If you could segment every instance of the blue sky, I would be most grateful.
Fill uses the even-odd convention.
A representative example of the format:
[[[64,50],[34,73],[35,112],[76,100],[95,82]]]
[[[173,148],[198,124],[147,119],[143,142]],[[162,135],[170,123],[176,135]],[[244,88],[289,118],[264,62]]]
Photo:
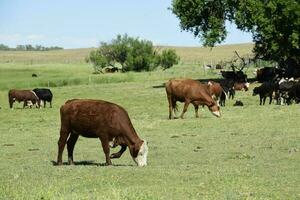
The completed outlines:
[[[40,44],[44,46],[61,46],[65,48],[77,48],[98,46],[100,41],[108,42],[119,34],[123,34],[127,33],[130,36],[138,37],[152,41],[156,45],[187,46],[201,46],[199,39],[194,37],[192,33],[181,31],[179,25],[179,20],[167,8],[171,6],[171,0],[122,0],[55,0],[0,0],[0,42],[13,47],[19,44]],[[228,23],[227,27],[229,34],[226,40],[223,44],[231,44],[251,42],[251,35],[237,30],[234,25]]]

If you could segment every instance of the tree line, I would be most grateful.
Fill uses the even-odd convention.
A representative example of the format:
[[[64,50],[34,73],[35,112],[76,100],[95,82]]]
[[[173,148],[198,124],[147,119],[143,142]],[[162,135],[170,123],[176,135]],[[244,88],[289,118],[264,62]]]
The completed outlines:
[[[63,49],[62,47],[54,46],[47,47],[40,45],[36,45],[34,46],[30,44],[22,45],[18,45],[14,48],[12,48],[6,45],[2,44],[0,44],[0,50],[5,51],[44,51],[55,50],[59,50]]]

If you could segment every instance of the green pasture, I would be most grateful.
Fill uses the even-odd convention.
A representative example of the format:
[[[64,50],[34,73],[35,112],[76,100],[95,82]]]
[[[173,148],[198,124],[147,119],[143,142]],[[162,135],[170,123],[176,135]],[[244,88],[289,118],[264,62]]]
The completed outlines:
[[[205,107],[199,110],[200,118],[194,118],[194,108],[190,105],[184,119],[168,120],[168,106],[164,88],[153,88],[173,77],[210,78],[221,77],[216,70],[205,70],[201,67],[205,60],[188,62],[187,54],[184,53],[186,61],[168,70],[138,73],[121,73],[93,75],[91,66],[83,62],[65,63],[59,61],[28,63],[22,61],[0,62],[0,199],[202,199],[300,199],[300,139],[299,128],[300,110],[299,105],[284,106],[272,105],[258,106],[259,102],[258,97],[252,97],[252,88],[257,84],[252,84],[248,92],[237,92],[236,99],[227,101],[226,106],[221,108],[222,118],[216,118]],[[114,166],[103,166],[105,160],[100,141],[96,139],[79,138],[74,151],[75,166],[54,166],[57,154],[57,143],[60,127],[59,108],[67,99],[84,98],[103,99],[117,103],[126,109],[140,137],[149,141],[148,167],[138,168],[127,150],[120,159],[112,160]],[[11,110],[8,107],[7,93],[10,88],[48,87],[48,82],[54,95],[53,108],[31,109],[22,109],[22,104],[15,104],[15,109]],[[234,102],[238,99],[243,101],[244,107],[233,107]],[[215,62],[219,57],[212,57],[214,50],[206,52]],[[65,148],[63,159],[67,162],[67,152]],[[31,73],[36,73],[38,78],[31,77]],[[253,68],[247,71],[252,77]],[[0,52],[0,58],[4,56],[5,52]],[[115,152],[120,149],[116,148],[110,151]],[[179,112],[183,106],[179,103]],[[227,59],[234,54],[228,54]],[[230,49],[231,53],[237,49]]]

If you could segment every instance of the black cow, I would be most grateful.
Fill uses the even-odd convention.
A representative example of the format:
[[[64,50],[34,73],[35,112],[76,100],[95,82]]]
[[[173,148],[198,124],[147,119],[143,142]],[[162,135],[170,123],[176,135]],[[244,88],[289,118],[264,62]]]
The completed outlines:
[[[277,104],[281,104],[285,103],[287,104],[291,104],[291,102],[289,102],[290,98],[289,97],[289,92],[292,88],[297,82],[293,80],[291,80],[281,79],[277,85],[276,84],[276,89],[275,93],[276,93]]]
[[[40,104],[42,100],[44,104],[44,109],[46,106],[46,102],[49,102],[50,104],[50,108],[52,108],[52,100],[53,96],[51,90],[46,88],[36,88],[33,90],[38,97],[40,102]]]
[[[273,103],[272,102],[272,97],[273,93],[275,90],[275,84],[272,82],[263,82],[261,86],[257,87],[256,86],[253,90],[253,96],[258,95],[260,96],[260,105],[265,105],[266,98],[269,97],[270,99],[269,104]]]
[[[288,92],[288,95],[287,102],[290,103],[293,101],[291,100],[295,100],[296,103],[300,103],[300,82],[297,82],[297,84],[296,82]]]
[[[256,72],[256,80],[261,83],[268,81],[270,81],[274,79],[276,75],[275,70],[275,68],[273,67],[263,67],[265,68],[257,69]]]
[[[221,75],[225,78],[224,79],[236,82],[247,82],[247,75],[245,74],[241,71],[221,71]]]

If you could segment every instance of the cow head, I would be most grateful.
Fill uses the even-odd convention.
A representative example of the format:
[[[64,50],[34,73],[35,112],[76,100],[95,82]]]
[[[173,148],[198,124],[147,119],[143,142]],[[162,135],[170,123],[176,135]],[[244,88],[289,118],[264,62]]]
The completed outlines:
[[[146,140],[139,142],[134,145],[133,149],[130,150],[134,161],[138,166],[146,166],[147,164],[148,147],[147,144]]]
[[[252,96],[254,96],[258,94],[259,92],[259,87],[255,87],[253,90],[253,92]]]
[[[221,117],[220,108],[217,104],[216,102],[211,102],[208,106],[209,110],[211,111],[213,115],[217,117]]]

